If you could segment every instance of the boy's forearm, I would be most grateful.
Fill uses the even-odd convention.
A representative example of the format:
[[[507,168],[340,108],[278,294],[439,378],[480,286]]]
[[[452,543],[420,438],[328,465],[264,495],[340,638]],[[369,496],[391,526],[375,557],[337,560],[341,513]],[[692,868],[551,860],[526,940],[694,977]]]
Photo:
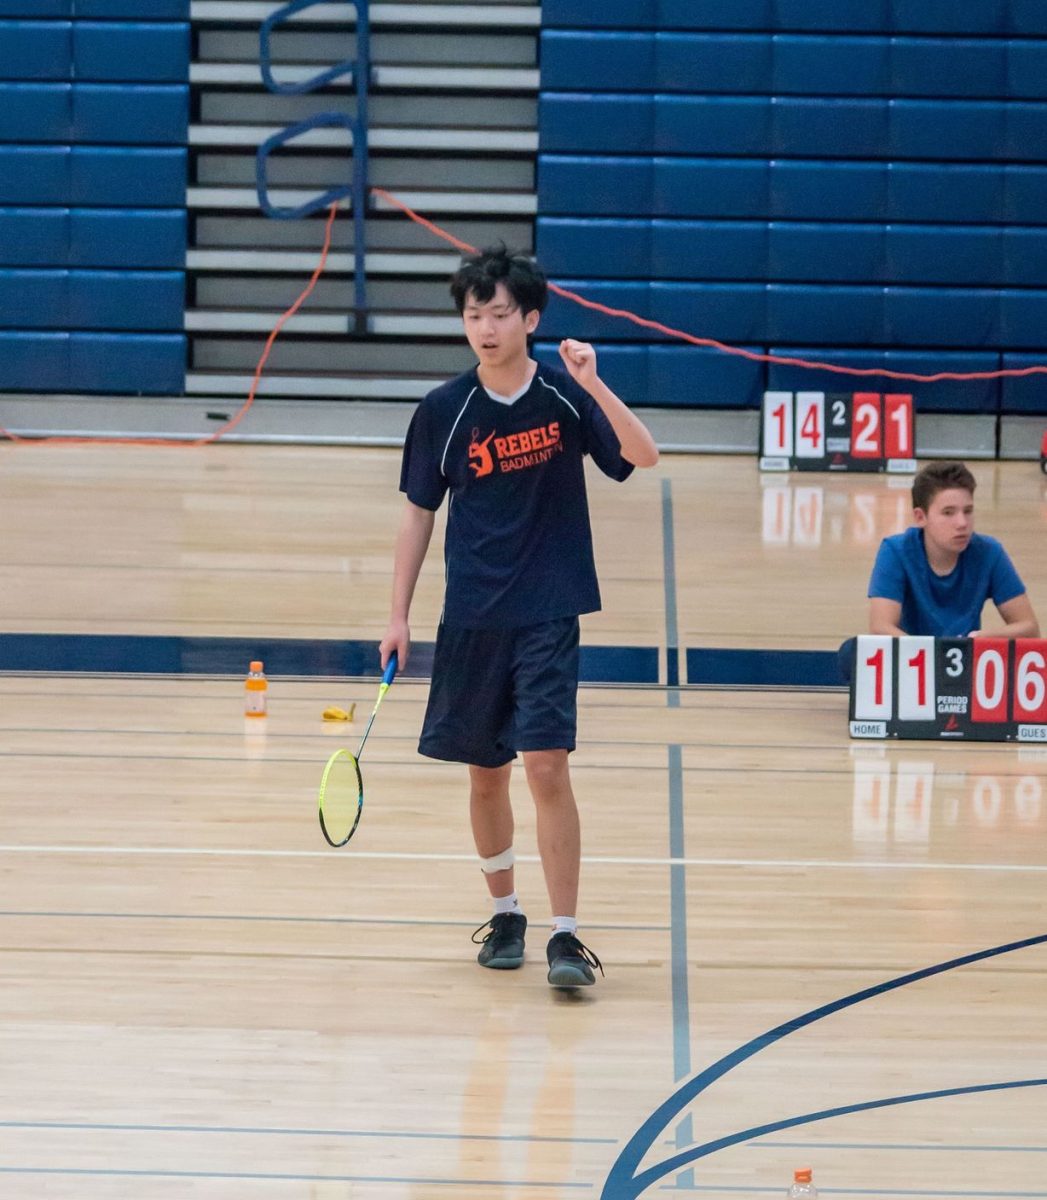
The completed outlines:
[[[636,466],[643,468],[655,465],[659,457],[659,452],[653,438],[645,425],[629,408],[626,404],[597,377],[590,389],[590,393],[608,419],[620,443],[622,457]]]
[[[428,548],[434,524],[435,514],[415,506],[409,506],[402,519],[395,547],[391,615],[394,620],[407,620],[416,585]]]

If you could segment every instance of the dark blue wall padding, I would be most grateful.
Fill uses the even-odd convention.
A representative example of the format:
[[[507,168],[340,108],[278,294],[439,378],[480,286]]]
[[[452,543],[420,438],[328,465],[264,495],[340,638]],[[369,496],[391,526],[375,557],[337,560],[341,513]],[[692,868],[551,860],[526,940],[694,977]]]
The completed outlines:
[[[110,267],[183,269],[185,265],[187,214],[181,209],[134,210],[116,209],[0,208],[0,266],[49,267]]]
[[[770,90],[777,94],[860,96],[880,97],[888,92],[890,64],[890,41],[886,38],[850,37],[835,35],[776,35],[773,40],[773,72],[770,77]],[[758,90],[767,90],[767,78]]]
[[[77,267],[169,268],[181,270],[185,268],[187,240],[187,215],[184,209],[137,210],[133,209],[74,209],[70,215],[70,242],[68,252],[69,265]]]
[[[645,346],[602,345],[598,351],[600,375],[612,390],[632,406],[726,408],[759,408],[764,387],[764,364],[704,347],[656,344]],[[557,343],[541,342],[535,345],[536,358],[551,363],[559,363]],[[745,347],[758,354],[759,346]]]
[[[861,377],[840,375],[773,363],[768,365],[766,388],[774,390],[798,390],[894,392],[913,394],[917,412],[941,411],[993,413],[997,412],[1000,390],[998,380],[959,383],[946,381],[933,384],[894,380],[884,377]],[[930,374],[946,371],[961,373],[990,371],[999,369],[1000,357],[994,353],[959,353],[939,350],[934,352],[886,351],[872,348],[856,349],[826,349],[822,347],[771,346],[768,353],[860,369],[878,368],[911,374]]]
[[[652,223],[649,273],[653,279],[756,280],[765,278],[768,267],[768,236],[766,223],[760,222],[683,221],[656,220]]]
[[[762,160],[675,158],[654,158],[653,196],[650,211],[659,216],[746,218],[760,218],[767,215],[769,200],[769,164]]]
[[[0,17],[18,17],[40,19],[69,17],[73,16],[72,0],[0,0]]]
[[[887,218],[896,221],[930,222],[993,223],[1000,221],[1004,205],[1004,167],[998,164],[890,163],[887,168]]]
[[[1047,415],[1047,377],[1041,374],[1019,378],[1005,378],[1002,382],[1001,411],[1006,414]],[[1043,353],[1033,355],[1004,354],[1002,366],[1006,369],[1024,369],[1028,367],[1044,365]],[[1036,449],[1039,438],[1030,449]]]
[[[880,33],[890,29],[887,0],[772,0],[772,24],[777,30],[863,33]]]
[[[1006,228],[1001,231],[1003,254],[1003,277],[1001,282],[1008,286],[1033,287],[1047,287],[1047,228]]]
[[[804,343],[820,342],[830,345],[845,345],[857,343],[879,344],[883,342],[884,316],[884,294],[882,288],[853,286],[822,287],[813,285],[772,284],[767,287],[767,321],[761,335],[772,341]]]
[[[60,208],[0,208],[0,266],[52,267],[64,265],[67,259],[70,233],[69,210]]]
[[[651,246],[652,230],[650,221],[555,218],[540,218],[537,223],[536,254],[545,271],[553,276],[576,273],[591,277],[628,278],[649,278],[651,274]]]
[[[979,347],[1000,345],[1000,293],[994,290],[975,288],[921,288],[887,287],[885,297],[885,336],[887,343],[897,346],[928,347]]]
[[[648,403],[658,407],[759,408],[764,389],[764,364],[704,347],[652,345],[647,350],[649,365]],[[760,347],[748,346],[743,348],[759,353]]]
[[[999,409],[1001,390],[999,379],[958,382],[942,381],[934,384],[901,382],[885,380],[874,380],[868,390],[884,392],[908,392],[913,394],[918,412],[949,412],[995,414]],[[1000,370],[1001,358],[997,352],[978,352],[964,353],[933,351],[891,350],[885,352],[883,365],[890,370],[913,374],[930,375],[946,371],[953,373],[982,373]]]
[[[766,329],[765,288],[760,284],[654,282],[650,287],[651,314],[653,319],[671,328],[698,336],[734,343],[752,342],[764,338]]]
[[[60,392],[69,390],[69,345],[70,337],[69,333],[7,332],[0,329],[0,391],[29,391]]]
[[[542,32],[540,39],[540,72],[542,89],[654,91],[657,75],[655,61],[655,38],[650,34],[633,32],[611,33],[584,31],[556,31],[547,29]]]
[[[599,376],[615,393],[630,405],[648,404],[648,346],[626,346],[604,343],[598,347]],[[558,366],[562,366],[558,351],[559,342],[535,342],[534,355],[539,361]]]
[[[32,329],[43,328],[62,329],[68,327],[68,271],[60,269],[9,269],[0,269],[0,327],[10,329]]]
[[[1004,184],[1004,196],[1003,219],[1009,223],[1022,224],[1039,224],[1043,222],[1043,215],[1047,210],[1047,168],[1021,165],[1008,165],[1003,168]]]
[[[172,145],[185,145],[188,139],[189,85],[150,85],[78,84],[73,87],[72,106],[72,141],[76,143]]]
[[[1014,161],[1047,162],[1047,103],[1015,101],[1005,107],[1005,141],[1002,156]]]
[[[652,197],[655,163],[651,158],[542,155],[538,159],[537,184],[539,211],[593,216],[604,215],[645,215],[652,211]]]
[[[978,97],[997,99],[1007,95],[1007,42],[965,38],[924,38],[896,37],[891,41],[889,93],[895,96]]]
[[[750,155],[767,153],[771,138],[771,104],[769,98],[756,96],[675,96],[659,95],[652,98],[654,117],[654,152],[661,154],[713,155]],[[589,100],[599,102],[600,97]]]
[[[776,281],[867,282],[884,281],[885,230],[881,224],[865,224],[798,222],[774,222],[769,225],[767,278]]]
[[[186,148],[147,147],[78,147],[72,149],[70,160],[71,177],[68,198],[73,205],[96,205],[120,207],[174,206],[183,207],[186,199],[187,153]]]
[[[935,160],[945,157],[956,160],[995,160],[1005,158],[1006,107],[1002,102],[945,100],[893,99],[889,102],[889,142],[884,156],[893,158]]]
[[[139,0],[72,0],[74,14],[80,18],[125,19],[188,20],[190,13],[190,0]]]
[[[143,330],[174,331],[184,327],[185,283],[182,273],[173,271],[103,271],[75,270],[68,273],[69,301],[68,327],[72,329]]]
[[[888,227],[886,234],[886,281],[901,283],[932,283],[964,285],[973,282],[985,286],[1002,284],[1002,237],[998,228],[954,228],[919,225],[896,225]]]
[[[821,158],[879,158],[885,155],[888,142],[888,109],[886,100],[841,98],[828,104],[821,98],[775,97],[772,102],[772,144],[760,151],[782,156]]]
[[[181,272],[106,271],[0,268],[0,327],[16,329],[80,329],[181,330],[184,322],[184,278]]]
[[[1001,344],[1006,348],[1040,350],[1042,362],[1044,339],[1044,331],[1047,327],[1047,290],[1028,289],[1017,291],[1004,291],[1000,295]]]
[[[153,22],[128,23],[77,21],[73,27],[73,60],[77,79],[88,81],[142,81],[180,83],[189,78],[190,34],[188,24]]]
[[[629,339],[646,340],[657,335],[620,318],[607,316],[576,304],[555,294],[550,294],[548,306],[542,317],[541,330],[544,337],[560,339],[568,336],[590,341],[599,341]],[[640,317],[650,318],[650,284],[638,282],[598,282],[561,278],[557,282],[563,287],[611,308],[629,311]]]
[[[5,83],[0,83],[0,142],[8,143],[27,142],[68,142],[71,124],[71,101],[72,85],[68,83]]]
[[[1008,32],[1008,0],[888,0],[891,26],[898,32],[962,34],[1002,34]]]
[[[656,71],[654,85],[657,90],[668,92],[711,93],[757,93],[766,91],[772,70],[772,40],[770,35],[726,34],[654,34]]]
[[[70,376],[77,391],[126,394],[179,395],[185,391],[186,336],[177,334],[72,333],[69,345]]]
[[[17,21],[0,20],[0,80],[67,80],[71,78],[72,51],[72,24],[65,21]]]
[[[590,0],[542,0],[542,23],[545,28],[564,26],[571,28],[690,29],[768,30],[773,28],[772,0],[606,0],[597,5]]]
[[[25,204],[60,205],[67,203],[69,198],[70,162],[71,153],[69,146],[26,146],[0,145],[0,204],[17,205]]]
[[[1047,99],[1047,43],[1040,41],[1012,39],[1007,44],[1007,95],[1016,99]]]
[[[806,161],[773,161],[769,170],[770,216],[785,219],[886,220],[887,196],[887,163],[814,163]]]
[[[551,151],[574,151],[623,153],[654,150],[654,108],[651,97],[646,95],[619,95],[599,97],[599,110],[594,109],[594,99],[591,95],[548,92],[539,97],[539,122],[543,149]]]
[[[1047,35],[1047,7],[1039,0],[1010,0],[1009,9],[1009,32],[1020,35]]]

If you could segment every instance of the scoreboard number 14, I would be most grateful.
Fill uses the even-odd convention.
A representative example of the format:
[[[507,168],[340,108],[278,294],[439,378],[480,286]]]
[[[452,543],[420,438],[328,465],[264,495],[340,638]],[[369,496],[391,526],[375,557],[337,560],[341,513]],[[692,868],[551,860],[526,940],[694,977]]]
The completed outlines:
[[[765,471],[811,470],[912,472],[916,469],[913,398],[907,394],[797,392],[767,391],[763,397],[759,467]]]

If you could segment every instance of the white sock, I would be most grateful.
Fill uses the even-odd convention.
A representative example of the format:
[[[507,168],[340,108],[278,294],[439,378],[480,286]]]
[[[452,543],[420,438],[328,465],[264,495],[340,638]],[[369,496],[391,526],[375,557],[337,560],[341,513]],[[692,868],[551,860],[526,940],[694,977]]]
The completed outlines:
[[[520,909],[517,894],[515,890],[506,897],[494,897],[495,915],[512,912],[519,913]]]
[[[577,919],[572,916],[553,916],[553,934],[565,932],[575,935],[577,931]]]

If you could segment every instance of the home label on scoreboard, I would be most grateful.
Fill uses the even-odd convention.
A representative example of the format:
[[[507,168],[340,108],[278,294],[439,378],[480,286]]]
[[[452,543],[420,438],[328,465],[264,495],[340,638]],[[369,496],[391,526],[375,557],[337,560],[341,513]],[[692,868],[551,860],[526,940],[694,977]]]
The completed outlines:
[[[916,471],[914,402],[910,394],[842,393],[767,391],[762,401],[759,467],[761,471],[786,471],[793,470],[910,473]]]
[[[864,635],[855,639],[849,718],[851,737],[1040,742],[1047,743],[1047,640],[1040,639],[895,637]]]

